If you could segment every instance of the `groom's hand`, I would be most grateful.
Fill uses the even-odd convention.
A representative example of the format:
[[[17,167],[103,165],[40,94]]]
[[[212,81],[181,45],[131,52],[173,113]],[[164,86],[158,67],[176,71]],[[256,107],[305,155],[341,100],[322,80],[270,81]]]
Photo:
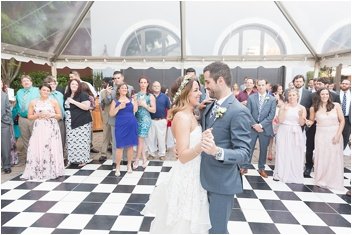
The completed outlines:
[[[198,109],[201,110],[203,110],[206,106],[208,104],[213,102],[215,100],[211,98],[209,98],[204,100],[198,105]]]

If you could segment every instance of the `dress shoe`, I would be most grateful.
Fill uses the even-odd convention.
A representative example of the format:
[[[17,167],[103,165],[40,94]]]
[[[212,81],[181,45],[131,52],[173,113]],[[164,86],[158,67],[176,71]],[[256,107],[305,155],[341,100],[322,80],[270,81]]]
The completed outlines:
[[[351,197],[351,190],[348,190],[346,193],[347,196]]]
[[[306,168],[304,172],[304,177],[310,177],[311,172],[311,168]]]
[[[99,161],[103,162],[103,161],[107,160],[107,157],[105,156],[101,156],[99,159]]]
[[[93,148],[91,148],[90,151],[92,153],[99,153],[99,151],[97,149]]]
[[[127,165],[128,162],[124,160],[122,160],[121,163],[123,165]]]
[[[154,160],[156,158],[154,156],[150,155],[148,155],[147,159],[150,160]]]
[[[261,177],[262,176],[264,178],[268,178],[268,176],[264,170],[258,170],[258,171]]]
[[[6,174],[10,174],[12,172],[11,168],[6,168],[8,169],[4,169],[4,173]]]
[[[248,169],[242,168],[240,170],[240,174],[243,175],[247,173],[248,173]]]
[[[112,147],[108,147],[107,150],[108,151],[111,153],[112,153]]]

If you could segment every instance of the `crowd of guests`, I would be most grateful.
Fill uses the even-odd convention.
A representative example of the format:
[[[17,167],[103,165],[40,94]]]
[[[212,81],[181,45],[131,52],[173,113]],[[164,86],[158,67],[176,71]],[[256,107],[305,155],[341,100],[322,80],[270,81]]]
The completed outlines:
[[[22,88],[16,93],[16,105],[13,109],[17,110],[19,116],[18,123],[23,141],[26,163],[25,171],[21,177],[25,179],[45,180],[55,178],[64,174],[64,158],[71,164],[76,164],[81,168],[91,161],[90,152],[97,152],[92,147],[93,140],[91,111],[95,108],[95,98],[99,96],[103,128],[103,138],[100,161],[107,160],[109,145],[112,149],[112,162],[116,177],[120,175],[120,164],[127,164],[127,173],[131,173],[140,166],[144,168],[148,165],[148,160],[155,159],[164,160],[168,148],[172,148],[174,144],[170,128],[171,124],[167,119],[167,113],[173,102],[157,80],[151,84],[147,76],[139,76],[139,92],[125,82],[123,72],[115,71],[112,78],[103,78],[103,88],[98,95],[92,85],[81,80],[78,71],[71,71],[67,87],[58,92],[56,79],[49,75],[39,88],[33,87],[31,79],[27,74],[21,77]],[[340,84],[340,94],[335,92],[329,78],[324,77],[308,80],[306,89],[304,76],[296,75],[288,89],[284,91],[282,84],[270,84],[264,79],[256,80],[250,77],[245,77],[243,85],[233,84],[233,94],[251,113],[251,160],[257,140],[259,141],[258,173],[266,179],[265,165],[267,160],[272,161],[275,154],[275,167],[273,180],[288,183],[303,183],[304,177],[310,177],[313,166],[316,185],[343,191],[343,152],[350,138],[351,106],[350,79],[343,79]],[[5,90],[3,88],[1,101],[2,129],[2,167],[5,173],[11,172],[11,143],[13,115]],[[240,166],[242,174],[247,174],[252,160]],[[208,99],[207,90],[201,85],[201,101]],[[185,72],[196,78],[195,70],[191,68]]]

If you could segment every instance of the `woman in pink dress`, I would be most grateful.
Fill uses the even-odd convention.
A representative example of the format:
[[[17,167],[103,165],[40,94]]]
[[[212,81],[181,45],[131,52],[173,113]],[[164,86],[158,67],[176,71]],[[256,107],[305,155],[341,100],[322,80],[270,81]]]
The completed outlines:
[[[342,132],[345,122],[340,104],[332,102],[331,94],[327,88],[323,88],[317,92],[317,99],[313,100],[313,105],[310,109],[310,119],[307,124],[310,125],[316,120],[317,124],[315,138],[314,163],[314,178],[316,185],[326,188],[345,191],[343,184],[344,184],[344,180],[343,141]]]
[[[298,93],[296,89],[292,89],[288,91],[288,103],[282,105],[278,115],[279,127],[276,136],[276,149],[275,166],[273,180],[277,181],[281,181],[285,183],[303,183],[303,176],[305,155],[304,151],[305,147],[304,140],[304,135],[301,128],[306,122],[306,108],[298,103]]]
[[[29,105],[28,119],[34,120],[33,131],[29,141],[25,171],[20,178],[32,180],[43,180],[54,179],[60,176],[64,175],[64,164],[62,144],[61,136],[58,121],[62,116],[59,105],[55,99],[50,99],[49,96],[51,92],[51,87],[46,84],[39,87],[40,91],[40,98],[32,101]]]

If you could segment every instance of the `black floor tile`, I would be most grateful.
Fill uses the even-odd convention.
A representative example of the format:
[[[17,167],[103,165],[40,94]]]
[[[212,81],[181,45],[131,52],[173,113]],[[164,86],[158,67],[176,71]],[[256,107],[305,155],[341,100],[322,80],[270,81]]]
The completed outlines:
[[[324,188],[314,185],[306,185],[306,187],[308,187],[311,191],[321,193],[333,193],[328,189]]]
[[[43,191],[33,190],[31,191],[30,191],[26,194],[22,196],[22,197],[18,199],[21,200],[37,200],[44,196],[44,195],[48,193],[48,191]]]
[[[128,203],[140,203],[144,204],[149,200],[149,196],[151,195],[147,194],[132,194],[129,198],[127,202]]]
[[[272,210],[273,211],[288,211],[288,210],[283,203],[279,200],[272,200],[260,199],[261,202],[266,210],[268,211]]]
[[[327,204],[340,214],[346,214],[350,215],[351,213],[351,205],[346,204],[334,203],[329,203]]]
[[[89,194],[84,200],[84,202],[104,202],[106,199],[110,194],[111,193],[101,193],[93,192]]]
[[[152,217],[144,217],[141,225],[140,231],[147,232],[151,231],[150,230],[150,228],[151,222],[152,222],[154,218]]]
[[[138,185],[155,185],[157,181],[156,177],[155,179],[147,178],[141,178],[137,184]]]
[[[1,208],[3,208],[13,202],[15,200],[3,200],[5,199],[1,200]]]
[[[73,214],[95,214],[98,209],[99,209],[102,204],[103,203],[94,203],[88,202],[90,203],[82,202],[79,206],[78,205],[72,213]]]
[[[37,201],[25,210],[25,212],[46,212],[53,206],[58,202],[55,201]]]
[[[26,229],[28,228],[24,227],[2,227],[1,230],[1,234],[19,234],[21,233]]]
[[[312,190],[310,188],[303,184],[302,184],[286,183],[286,184],[292,191],[299,192],[312,192]]]
[[[132,193],[133,189],[134,191],[135,186],[133,185],[117,185],[115,189],[114,188],[113,193]]]
[[[1,212],[1,225],[3,225],[9,221],[21,212]]]
[[[142,176],[141,177],[141,178],[150,179],[156,179],[158,178],[160,173],[158,172],[144,172]]]
[[[303,225],[304,229],[310,234],[334,234],[336,233],[327,226],[315,226]]]
[[[135,231],[110,231],[109,234],[136,234],[139,232]]]
[[[61,191],[72,191],[80,184],[76,183],[61,183],[61,184],[57,186],[57,187],[52,190],[56,191],[54,190]]]
[[[80,234],[82,230],[78,229],[77,230],[75,229],[56,229],[51,233],[54,234]]]
[[[296,200],[300,201],[301,200],[294,192],[280,191],[275,191],[276,195],[282,200]]]
[[[40,182],[24,182],[24,183],[16,187],[15,189],[26,189],[30,190],[36,187],[42,183]]]
[[[320,213],[316,213],[326,224],[330,226],[347,227],[351,227],[351,223],[346,220],[345,218],[338,214],[332,214]]]
[[[257,198],[257,197],[253,190],[243,190],[243,192],[235,195],[237,196],[235,197],[240,198]]]
[[[267,223],[256,223],[250,222],[248,223],[254,235],[255,234],[280,234],[279,230],[276,228],[275,224]]]
[[[351,204],[351,196],[348,196],[344,194],[342,195],[338,195],[339,197],[348,203]]]
[[[161,172],[169,172],[170,171],[172,167],[162,167]]]
[[[97,185],[98,184],[87,184],[81,183],[83,184],[76,185],[78,186],[74,188],[73,191],[91,192],[92,192]]]
[[[257,176],[245,175],[246,178],[249,183],[266,183],[264,179],[260,176]]]
[[[94,171],[95,170],[80,170],[78,171],[73,175],[78,176],[87,176],[91,175]]]
[[[40,227],[51,228],[55,228],[60,224],[61,224],[64,219],[69,215],[67,214],[62,214],[50,213],[46,213],[35,222],[31,227]]]
[[[246,221],[246,219],[241,209],[232,209],[232,211],[230,217],[230,221]]]
[[[99,215],[94,215],[90,221],[88,223],[84,229],[97,230],[110,230],[114,224],[118,216]]]
[[[113,170],[112,165],[102,165],[96,170],[111,170],[112,171]]]
[[[250,182],[249,182],[250,186],[251,184],[252,189],[257,190],[271,190],[271,189],[267,183]]]
[[[235,199],[234,197],[233,202],[233,207],[232,208],[236,209],[240,208],[240,206],[236,197]]]
[[[114,174],[113,176],[109,176],[105,178],[104,179],[100,184],[116,184],[116,185],[120,182],[122,178],[116,177]],[[113,173],[115,174],[115,170]]]
[[[325,213],[329,213],[336,214],[336,211],[330,207],[327,203],[323,202],[305,202],[305,203],[313,212],[318,213],[316,212]]]
[[[161,161],[149,161],[149,164],[147,165],[152,166],[162,166],[163,164],[163,162]]]
[[[1,195],[2,195],[8,192],[9,191],[11,190],[5,189],[1,189]]]
[[[288,211],[279,211],[267,210],[267,212],[273,221],[275,223],[292,224],[299,224],[299,223],[293,215]]]

